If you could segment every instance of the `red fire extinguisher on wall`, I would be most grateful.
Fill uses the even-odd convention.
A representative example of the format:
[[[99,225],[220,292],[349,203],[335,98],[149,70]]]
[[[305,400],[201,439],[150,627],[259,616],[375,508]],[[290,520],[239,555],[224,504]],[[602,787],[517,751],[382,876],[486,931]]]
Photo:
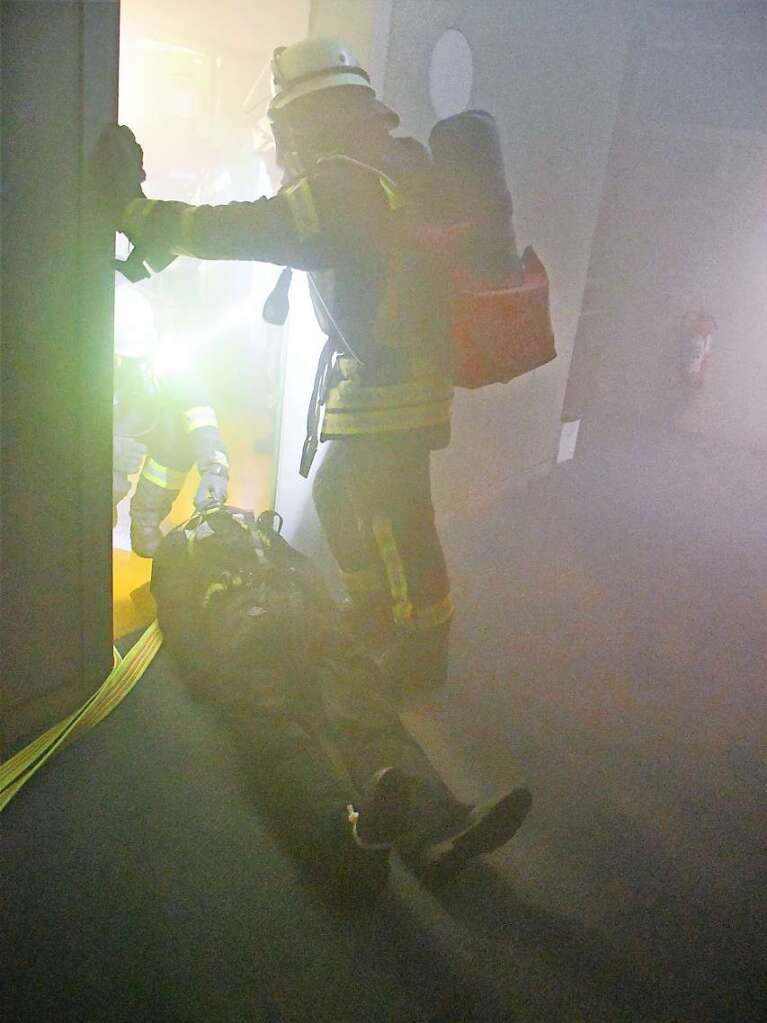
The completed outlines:
[[[684,385],[693,388],[700,388],[703,384],[712,344],[712,337],[717,328],[717,324],[713,316],[703,311],[688,311],[681,318],[679,329],[679,356],[680,374]]]

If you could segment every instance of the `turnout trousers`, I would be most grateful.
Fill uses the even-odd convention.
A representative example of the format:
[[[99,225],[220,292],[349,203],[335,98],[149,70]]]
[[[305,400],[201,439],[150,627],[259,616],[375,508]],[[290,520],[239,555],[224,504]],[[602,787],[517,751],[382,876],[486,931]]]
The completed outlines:
[[[359,436],[329,441],[327,453],[316,475],[313,490],[314,502],[325,538],[338,565],[344,587],[352,602],[369,602],[385,607],[390,623],[412,633],[446,626],[453,611],[445,559],[436,527],[430,480],[430,447],[417,430],[399,433]]]

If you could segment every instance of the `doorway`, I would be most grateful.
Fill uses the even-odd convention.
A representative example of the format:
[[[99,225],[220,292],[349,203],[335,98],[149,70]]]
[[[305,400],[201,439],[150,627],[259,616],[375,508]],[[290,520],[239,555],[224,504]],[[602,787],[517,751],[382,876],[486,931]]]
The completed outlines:
[[[142,377],[151,383],[152,394],[140,423],[133,419],[130,429],[136,442],[146,449],[142,468],[126,474],[129,492],[117,503],[113,536],[113,626],[116,639],[152,621],[154,609],[149,590],[151,560],[131,548],[131,504],[141,475],[152,456],[164,397],[181,377],[192,375],[203,384],[205,398],[195,402],[213,408],[230,466],[229,503],[258,511],[270,506],[274,499],[286,347],[283,328],[266,325],[260,311],[279,274],[279,267],[259,263],[205,262],[179,257],[165,271],[135,285],[116,279],[115,373],[142,366]],[[310,0],[286,0],[264,6],[236,0],[212,7],[201,0],[121,0],[119,121],[130,126],[144,149],[147,197],[213,205],[252,200],[275,191],[278,184],[271,137],[264,116],[269,96],[269,62],[273,49],[306,36],[309,24]],[[180,489],[163,521],[163,532],[191,516],[199,478],[195,466],[171,482]],[[245,114],[242,105],[255,84],[256,94],[263,92],[263,111]],[[119,237],[117,256],[127,256],[127,240]]]

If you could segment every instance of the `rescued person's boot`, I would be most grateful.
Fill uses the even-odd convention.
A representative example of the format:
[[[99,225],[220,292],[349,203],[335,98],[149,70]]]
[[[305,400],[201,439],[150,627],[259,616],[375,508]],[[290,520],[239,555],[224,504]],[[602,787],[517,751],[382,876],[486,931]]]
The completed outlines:
[[[367,786],[358,807],[351,803],[346,806],[347,832],[348,837],[344,860],[334,879],[336,891],[347,904],[368,905],[377,899],[385,887],[389,873],[389,855],[394,843],[404,832],[409,816],[409,799],[412,783],[409,777],[395,768],[385,767],[374,774]]]
[[[412,780],[400,770],[390,767],[385,767],[374,774],[369,781],[358,811],[351,804],[347,809],[354,839],[361,848],[370,850],[390,849],[395,841],[404,833],[408,823],[410,795]]]
[[[511,839],[521,827],[531,808],[532,796],[525,787],[513,790],[493,803],[482,804],[470,808],[463,822],[448,835],[436,838],[428,843],[417,845],[408,844],[406,838],[397,846],[403,860],[425,885],[434,889],[440,888],[452,880],[472,859],[498,849]]]

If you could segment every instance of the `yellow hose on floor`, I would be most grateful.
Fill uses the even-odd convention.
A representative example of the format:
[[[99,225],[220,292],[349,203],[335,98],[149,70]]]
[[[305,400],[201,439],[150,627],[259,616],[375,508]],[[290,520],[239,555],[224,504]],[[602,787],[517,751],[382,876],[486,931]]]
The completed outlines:
[[[15,795],[32,776],[59,751],[106,717],[132,689],[149,665],[162,644],[162,635],[156,620],[146,630],[124,657],[114,650],[115,665],[103,683],[81,708],[48,730],[0,766],[0,812],[4,809]]]

